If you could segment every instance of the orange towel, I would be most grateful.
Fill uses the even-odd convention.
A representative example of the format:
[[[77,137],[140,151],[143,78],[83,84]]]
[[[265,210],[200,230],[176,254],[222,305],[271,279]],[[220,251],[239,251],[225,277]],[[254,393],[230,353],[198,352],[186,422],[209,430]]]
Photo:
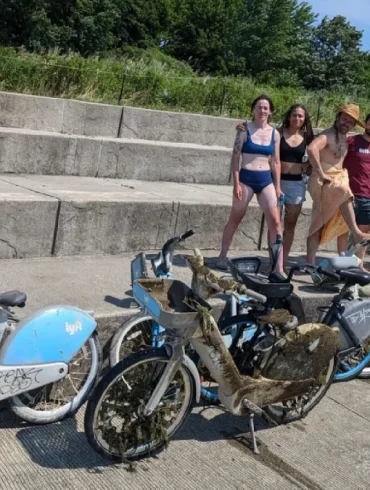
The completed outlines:
[[[313,202],[311,227],[310,225],[309,236],[323,227],[320,240],[320,246],[348,231],[348,227],[344,220],[340,210],[340,205],[353,197],[349,184],[348,173],[346,169],[340,170],[334,168],[326,174],[331,177],[332,181],[323,185],[315,171],[308,180],[308,189],[311,195]]]

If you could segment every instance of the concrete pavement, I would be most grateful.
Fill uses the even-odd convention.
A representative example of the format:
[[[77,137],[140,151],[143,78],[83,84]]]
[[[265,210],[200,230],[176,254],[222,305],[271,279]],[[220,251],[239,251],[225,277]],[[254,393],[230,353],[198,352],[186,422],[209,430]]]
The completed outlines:
[[[262,455],[256,457],[247,446],[248,428],[247,419],[230,415],[219,408],[195,408],[183,428],[171,442],[168,449],[155,458],[135,464],[132,472],[123,465],[112,465],[93,452],[87,444],[83,430],[83,409],[73,418],[50,426],[29,426],[23,423],[7,410],[1,412],[0,427],[0,490],[7,490],[96,490],[128,489],[139,490],[186,490],[190,489],[241,490],[367,490],[369,486],[370,444],[368,433],[370,426],[369,408],[370,402],[370,385],[361,381],[353,381],[348,383],[334,385],[325,398],[304,420],[287,426],[272,428],[261,425],[257,435]]]

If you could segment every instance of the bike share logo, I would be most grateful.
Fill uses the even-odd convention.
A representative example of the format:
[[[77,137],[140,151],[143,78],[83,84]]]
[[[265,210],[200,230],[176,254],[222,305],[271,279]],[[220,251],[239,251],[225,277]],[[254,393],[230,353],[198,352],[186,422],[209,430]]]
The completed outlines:
[[[79,320],[75,321],[77,322],[71,323],[66,322],[65,327],[66,332],[71,336],[75,334],[79,331],[82,331],[83,327],[82,326],[82,322]]]

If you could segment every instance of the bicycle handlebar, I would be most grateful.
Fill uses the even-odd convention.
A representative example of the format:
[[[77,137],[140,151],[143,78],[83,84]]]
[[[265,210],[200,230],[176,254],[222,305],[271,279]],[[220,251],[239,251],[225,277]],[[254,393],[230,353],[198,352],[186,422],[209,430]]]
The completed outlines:
[[[193,230],[188,230],[188,231],[181,235],[180,236],[181,241],[185,240],[186,239],[195,234]]]
[[[163,246],[161,252],[151,261],[152,263],[153,270],[156,275],[158,270],[166,274],[170,272],[171,270],[173,255],[177,245],[191,236],[195,234],[193,230],[189,230],[184,233],[176,237],[169,239]]]
[[[340,281],[340,277],[339,275],[335,273],[322,268],[323,267],[318,267],[317,270],[318,273],[321,274],[326,275],[326,276],[338,281]]]
[[[263,304],[267,302],[267,297],[250,289],[246,289],[245,293],[242,295],[234,291],[230,290],[225,290],[221,288],[218,284],[210,283],[209,285],[214,289],[219,292],[226,295],[233,296],[234,296],[239,302],[242,296],[248,296],[253,299]]]
[[[246,295],[255,300],[263,304],[267,302],[267,297],[250,289],[247,289],[246,294]]]
[[[289,272],[286,282],[291,282],[291,280],[293,276],[296,271],[306,271],[310,273],[315,272],[325,275],[335,280],[340,280],[340,276],[337,274],[333,272],[323,268],[320,266],[313,266],[309,264],[306,264],[302,265],[297,265],[292,267]]]

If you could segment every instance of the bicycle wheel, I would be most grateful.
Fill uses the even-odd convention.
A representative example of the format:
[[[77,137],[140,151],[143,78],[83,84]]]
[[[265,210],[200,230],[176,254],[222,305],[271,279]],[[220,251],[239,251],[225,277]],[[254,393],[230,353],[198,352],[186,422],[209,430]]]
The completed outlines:
[[[324,382],[313,390],[313,391],[284,402],[267,406],[263,408],[273,420],[280,424],[285,424],[299,420],[305,417],[322,399],[330,387],[333,381],[337,366],[337,360],[335,356],[330,360]]]
[[[152,347],[152,335],[153,321],[150,316],[140,313],[125,321],[117,330],[111,340],[109,359],[111,368],[114,366],[120,361],[127,356],[132,353]]]
[[[96,452],[112,460],[121,461],[132,461],[155,455],[167,445],[168,441],[182,425],[192,407],[195,396],[195,386],[193,377],[186,366],[182,364],[153,413],[148,416],[143,415],[143,410],[158,382],[167,364],[170,359],[163,348],[137,352],[126,358],[111,369],[99,382],[93,396],[89,401],[86,409],[84,422],[86,435],[89,443]]]
[[[68,374],[62,379],[55,383],[47,385],[39,389],[30,391],[11,398],[11,402],[12,410],[21,418],[29,422],[36,424],[44,424],[56,422],[76,412],[84,402],[94,387],[101,371],[102,365],[102,352],[97,333],[95,331],[88,340],[77,353],[68,365]]]
[[[362,349],[356,353],[346,357],[339,362],[338,369],[333,381],[349,381],[358,377],[359,378],[366,379],[370,378],[370,367],[367,366],[370,362],[370,353],[365,354]]]

